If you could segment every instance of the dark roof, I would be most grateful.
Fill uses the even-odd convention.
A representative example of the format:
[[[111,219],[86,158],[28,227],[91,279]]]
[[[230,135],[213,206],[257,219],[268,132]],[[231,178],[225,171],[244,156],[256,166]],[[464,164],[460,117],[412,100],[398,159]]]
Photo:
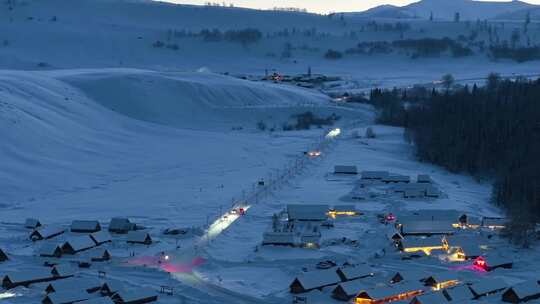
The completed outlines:
[[[288,219],[291,220],[318,221],[322,221],[327,219],[327,213],[329,209],[329,205],[301,205],[291,204],[287,206]]]

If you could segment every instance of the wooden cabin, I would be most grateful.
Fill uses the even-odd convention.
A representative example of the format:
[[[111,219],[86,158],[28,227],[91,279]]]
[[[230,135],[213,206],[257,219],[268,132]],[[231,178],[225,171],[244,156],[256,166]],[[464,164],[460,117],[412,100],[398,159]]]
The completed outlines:
[[[110,234],[105,231],[101,231],[97,232],[90,234],[90,237],[98,246],[103,244],[112,242],[112,239]]]
[[[442,291],[446,298],[453,303],[467,303],[471,301],[474,297],[474,295],[467,285],[458,285],[453,287],[445,289]]]
[[[116,218],[112,218],[109,224],[108,228],[109,232],[119,234],[126,234],[130,231],[136,230],[136,224],[129,222],[131,221],[127,218],[121,217],[114,217]]]
[[[101,230],[101,226],[99,222],[94,220],[74,220],[71,225],[70,227],[70,231],[72,232],[79,233],[92,233],[97,232]]]
[[[25,221],[24,227],[30,229],[37,229],[37,228],[42,226],[41,222],[37,219],[33,218],[27,218]]]
[[[496,278],[483,278],[483,279],[469,286],[468,286],[475,298],[476,299],[493,294],[497,293],[507,288],[507,284],[503,280]]]
[[[336,165],[334,168],[334,174],[356,175],[358,174],[358,170],[356,166],[352,165]]]
[[[410,270],[406,271],[400,271],[395,273],[390,279],[390,284],[394,284],[406,281],[409,282],[422,282],[427,278],[429,277],[429,274],[426,272],[418,270]]]
[[[339,283],[336,287],[332,292],[332,298],[342,301],[349,301],[356,297],[356,295],[362,291],[367,289],[368,285],[365,281],[369,281],[371,277],[367,277],[369,278],[359,279],[351,281]]]
[[[433,293],[428,293],[424,294],[414,297],[410,304],[440,304],[449,303],[448,299],[440,292],[431,292]]]
[[[58,244],[48,243],[43,246],[42,246],[38,252],[39,256],[44,257],[50,257],[59,258],[61,257],[63,253],[61,248]]]
[[[385,303],[398,301],[410,299],[423,293],[424,293],[424,288],[421,283],[413,282],[409,282],[407,283],[402,283],[394,284],[390,286],[382,287],[377,287],[362,291],[356,296],[355,301],[356,304],[379,303]]]
[[[8,256],[7,255],[2,249],[1,247],[0,249],[0,262],[3,262],[8,260]]]
[[[287,207],[288,221],[309,221],[322,222],[327,219],[327,213],[329,210],[329,205],[306,205],[288,204]]]
[[[448,244],[443,241],[440,237],[432,237],[422,238],[412,237],[408,237],[398,242],[398,248],[402,251],[407,253],[411,253],[415,252],[422,251],[427,255],[431,255],[432,251],[437,251],[435,250],[444,251],[448,251]]]
[[[86,235],[85,236],[75,237],[71,238],[62,245],[62,252],[66,254],[73,255],[80,252],[88,250],[97,246],[95,242],[90,236]]]
[[[290,292],[294,294],[303,293],[318,289],[319,291],[324,287],[335,285],[341,282],[341,278],[337,273],[337,268],[331,268],[329,269],[316,271],[306,272],[296,277],[290,285]]]
[[[7,274],[2,278],[2,287],[6,289],[11,289],[16,287],[21,286],[27,287],[33,284],[51,281],[59,279],[59,277],[53,275],[50,268],[40,268],[35,270],[25,271],[19,271]]]
[[[429,221],[425,220],[411,221],[412,220],[404,221],[400,221],[398,226],[402,235],[405,237],[410,236],[424,236],[447,235],[451,235],[455,233],[455,229],[453,227],[452,222],[440,221]]]
[[[44,240],[53,238],[64,233],[64,229],[60,227],[50,226],[42,226],[35,230],[31,233],[29,238],[33,241]]]
[[[354,265],[356,266],[342,267],[338,268],[336,271],[339,276],[343,282],[374,276],[374,273],[370,266],[364,265]]]
[[[138,304],[149,303],[154,302],[158,300],[158,296],[155,292],[150,290],[139,289],[135,291],[126,291],[122,290],[117,292],[110,297],[115,303],[120,304]]]
[[[127,243],[134,244],[140,244],[149,245],[153,243],[153,241],[149,233],[142,231],[129,231],[127,237]]]
[[[514,303],[521,303],[540,298],[540,286],[536,280],[531,281],[526,281],[522,283],[513,286],[508,289],[503,293],[502,298],[503,302]]]
[[[461,282],[455,273],[442,271],[443,272],[438,272],[430,276],[424,280],[425,285],[430,287],[434,290],[440,290],[455,286]]]

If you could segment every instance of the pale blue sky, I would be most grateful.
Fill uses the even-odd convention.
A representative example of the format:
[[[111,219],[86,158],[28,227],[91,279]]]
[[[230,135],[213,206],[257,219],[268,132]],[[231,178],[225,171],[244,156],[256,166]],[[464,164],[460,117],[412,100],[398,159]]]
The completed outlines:
[[[405,5],[419,0],[228,0],[224,3],[232,3],[236,6],[265,9],[276,7],[294,7],[305,8],[312,12],[325,13],[335,11],[358,11],[368,9],[368,8],[383,4]],[[169,2],[189,4],[203,4],[207,2],[216,2],[223,3],[223,1],[191,0],[163,0]],[[529,3],[540,4],[540,0],[528,0]],[[490,0],[493,1],[506,2],[509,0]]]

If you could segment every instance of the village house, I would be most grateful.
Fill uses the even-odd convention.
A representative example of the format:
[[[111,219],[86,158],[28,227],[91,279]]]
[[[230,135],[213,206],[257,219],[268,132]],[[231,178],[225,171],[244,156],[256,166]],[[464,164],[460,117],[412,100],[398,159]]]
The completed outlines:
[[[423,271],[419,270],[408,270],[406,271],[402,271],[396,272],[392,277],[391,275],[389,283],[394,284],[402,282],[422,282],[431,275]]]
[[[126,234],[130,231],[136,230],[136,224],[129,222],[131,221],[127,218],[119,217],[114,217],[116,218],[112,218],[109,224],[108,228],[109,232],[115,233],[118,234]]]
[[[269,245],[280,246],[289,246],[293,247],[297,245],[299,242],[295,241],[295,237],[294,232],[290,231],[282,232],[278,232],[268,231],[263,234],[263,238],[262,245],[265,246]]]
[[[100,298],[95,298],[79,302],[76,303],[78,304],[115,304],[113,300],[111,298],[107,297],[98,297]]]
[[[428,237],[424,238],[412,237],[408,237],[398,242],[398,247],[401,251],[409,253],[415,252],[422,251],[427,255],[431,255],[432,251],[438,250],[443,251],[448,251],[448,244],[443,241],[440,237]]]
[[[54,281],[48,284],[45,288],[46,293],[60,292],[64,292],[72,290],[83,290],[89,293],[91,293],[101,290],[102,285],[99,281],[91,278],[69,278],[67,279]]]
[[[376,180],[381,181],[389,176],[389,172],[385,171],[362,171],[361,174],[361,179],[364,180]]]
[[[309,292],[309,291],[317,289],[321,290],[325,287],[335,285],[341,282],[341,278],[337,273],[337,268],[332,268],[323,270],[316,271],[306,272],[296,277],[290,285],[290,292],[294,294]]]
[[[157,301],[158,297],[156,293],[151,290],[139,289],[135,291],[127,291],[121,290],[112,295],[111,298],[115,303],[122,304],[138,304],[149,303]]]
[[[72,232],[79,233],[92,233],[97,232],[101,230],[101,226],[99,222],[98,221],[90,220],[74,220],[71,225],[70,227],[70,231]]]
[[[55,292],[47,294],[42,301],[42,304],[69,304],[83,301],[89,299],[90,295],[87,293],[79,291],[69,290],[70,291]]]
[[[39,256],[44,257],[49,257],[60,258],[63,252],[60,246],[56,244],[52,243],[47,243],[42,246],[38,252]]]
[[[147,232],[141,231],[129,231],[127,237],[127,243],[134,244],[141,244],[148,245],[152,244],[153,241],[151,237]]]
[[[25,225],[24,223],[25,228],[32,229],[37,229],[37,228],[42,226],[39,220],[34,218],[27,218],[25,221]]]
[[[108,261],[110,260],[112,256],[108,250],[106,249],[99,249],[99,248],[91,252],[91,261],[96,262],[101,262]]]
[[[490,255],[488,256],[480,256],[475,259],[473,264],[476,268],[477,267],[486,271],[492,271],[498,268],[502,268],[509,269],[513,267],[513,262],[507,258],[495,255]]]
[[[36,269],[27,271],[19,271],[11,273],[6,274],[2,279],[2,287],[6,289],[11,289],[19,286],[23,286],[27,287],[32,284],[46,282],[56,280],[60,278],[53,275],[50,268],[40,268]]]
[[[407,183],[410,183],[410,178],[409,176],[399,175],[389,175],[387,176],[382,178],[382,182],[386,183],[387,184]]]
[[[354,265],[356,266],[342,267],[341,267],[337,269],[337,273],[343,282],[369,277],[374,275],[374,273],[370,266],[364,265]]]
[[[502,298],[503,302],[514,303],[521,303],[540,298],[540,286],[537,280],[530,281],[526,281],[513,286],[508,289],[503,293]]]
[[[111,238],[110,234],[104,231],[100,231],[98,232],[97,232],[90,234],[90,237],[98,246],[107,243],[112,242],[112,238]]]
[[[485,278],[481,280],[469,286],[468,286],[475,298],[476,299],[493,294],[497,293],[507,288],[507,284],[503,280],[496,278]]]
[[[62,251],[64,254],[68,254],[73,255],[80,252],[96,247],[96,244],[93,239],[89,236],[85,235],[86,236],[74,237],[67,240],[62,246]]]
[[[410,304],[442,304],[447,303],[449,302],[447,298],[440,292],[434,292],[430,293],[424,294],[414,297]]]
[[[2,249],[1,247],[0,249],[0,262],[3,262],[8,260],[8,256],[7,255]]]
[[[291,204],[287,205],[287,209],[288,221],[309,221],[322,222],[327,219],[327,213],[329,209],[328,205],[301,205]]]
[[[474,298],[474,296],[472,292],[468,287],[467,285],[461,284],[459,285],[445,289],[442,291],[444,295],[449,301],[459,303],[466,303],[470,301]]]
[[[356,166],[340,165],[336,165],[334,168],[334,174],[341,174],[352,175],[356,175],[358,174],[358,170]]]
[[[44,240],[53,238],[64,233],[64,229],[60,227],[50,226],[42,226],[35,230],[31,233],[29,238],[33,241]]]
[[[481,248],[487,248],[486,245],[481,245],[482,243],[477,238],[473,239],[473,238],[457,240],[450,238],[449,242],[451,242],[451,247],[456,249],[456,255],[457,259],[462,261],[474,259],[484,255],[485,251]]]
[[[384,287],[377,287],[362,291],[357,295],[355,299],[355,303],[359,304],[370,303],[384,303],[410,299],[423,293],[425,288],[420,283],[416,282],[406,282],[404,283],[399,283]]]
[[[400,221],[398,225],[400,232],[405,238],[408,236],[424,236],[447,235],[451,235],[455,233],[455,229],[453,227],[452,222],[434,221],[408,221],[406,222]]]
[[[339,283],[336,287],[332,292],[332,297],[338,300],[343,301],[349,301],[355,297],[359,292],[366,289],[366,285],[360,280],[356,280],[352,281]]]
[[[438,291],[444,289],[457,285],[461,282],[455,273],[444,271],[440,271],[442,272],[437,272],[433,274],[424,280],[425,285],[430,287],[434,290]]]

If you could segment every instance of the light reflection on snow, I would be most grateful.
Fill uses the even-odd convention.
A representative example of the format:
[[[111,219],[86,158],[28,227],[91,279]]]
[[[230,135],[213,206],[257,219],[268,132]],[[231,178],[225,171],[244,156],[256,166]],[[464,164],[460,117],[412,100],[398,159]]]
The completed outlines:
[[[206,233],[202,238],[201,241],[207,241],[212,239],[219,235],[231,225],[238,219],[243,215],[231,212],[228,212],[222,216],[211,224]],[[246,212],[251,206],[248,205],[242,207]]]
[[[334,138],[340,135],[341,133],[341,129],[339,128],[335,128],[328,132],[328,135],[327,133],[326,138]]]
[[[17,295],[17,294],[10,292],[2,292],[4,293],[0,293],[0,300],[9,298],[16,297]]]

